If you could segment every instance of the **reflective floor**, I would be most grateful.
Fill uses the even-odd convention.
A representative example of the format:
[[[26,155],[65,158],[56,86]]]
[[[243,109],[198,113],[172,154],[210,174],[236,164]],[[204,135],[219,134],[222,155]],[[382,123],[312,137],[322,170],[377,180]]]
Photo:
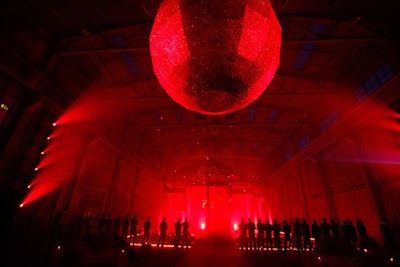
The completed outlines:
[[[63,246],[59,249],[42,237],[28,238],[22,235],[9,240],[6,249],[2,251],[7,254],[0,263],[0,266],[44,266],[59,267],[76,266],[80,267],[93,266],[106,267],[110,266],[145,267],[249,267],[292,267],[296,266],[305,267],[374,267],[380,267],[399,266],[397,257],[391,263],[388,259],[367,254],[354,257],[348,257],[318,254],[312,251],[303,252],[293,251],[269,251],[239,250],[237,240],[227,236],[208,236],[196,239],[192,243],[190,248],[180,248],[176,249],[171,246],[160,247],[154,246],[137,246],[129,247],[130,250],[120,249],[115,253],[93,253],[92,258],[88,260],[83,260],[88,251],[80,250],[80,254],[65,252]]]

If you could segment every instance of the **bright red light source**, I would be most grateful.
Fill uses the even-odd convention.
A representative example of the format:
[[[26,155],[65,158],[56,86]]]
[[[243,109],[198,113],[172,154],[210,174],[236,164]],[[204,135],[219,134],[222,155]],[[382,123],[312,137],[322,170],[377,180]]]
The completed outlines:
[[[236,223],[234,223],[233,228],[236,232],[238,229],[238,224]]]
[[[207,225],[203,222],[202,221],[200,229],[201,228],[203,230],[205,230],[206,226]]]
[[[25,205],[22,203],[18,206],[21,208]]]
[[[277,69],[279,63],[281,40],[281,28],[274,12],[269,2],[264,0],[243,1],[225,1],[211,0],[207,1],[189,0],[165,0],[160,6],[150,36],[150,50],[155,73],[160,83],[171,97],[177,102],[188,109],[205,114],[216,115],[229,113],[247,106],[261,95],[271,81]]]

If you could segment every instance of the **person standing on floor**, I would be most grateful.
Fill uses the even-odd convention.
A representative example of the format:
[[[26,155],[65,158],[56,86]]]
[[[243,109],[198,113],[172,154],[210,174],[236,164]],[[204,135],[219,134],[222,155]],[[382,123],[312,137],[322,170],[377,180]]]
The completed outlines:
[[[174,247],[176,249],[178,248],[179,244],[181,241],[181,235],[182,227],[181,218],[179,218],[178,221],[175,222],[174,226],[175,230],[175,234]]]
[[[130,227],[130,239],[132,243],[134,243],[137,235],[137,227],[138,221],[136,217],[136,214],[133,214],[133,217],[131,218]]]
[[[259,218],[257,222],[257,226],[256,227],[258,232],[257,233],[257,249],[260,250],[260,249],[263,250],[264,246],[264,231],[265,229],[264,224],[263,224],[261,219]]]
[[[242,250],[245,249],[247,250],[248,249],[247,242],[247,225],[244,218],[243,219],[242,217],[241,222],[239,225],[239,246]]]
[[[248,233],[249,245],[251,251],[254,247],[255,250],[256,248],[255,231],[256,227],[255,223],[250,219],[252,218],[248,218],[248,222],[247,226],[248,230]]]
[[[291,226],[287,223],[287,219],[284,219],[282,227],[282,231],[284,232],[284,240],[283,245],[284,243],[284,249],[285,251],[289,248],[291,247],[291,235],[290,237],[291,231]]]
[[[150,245],[150,234],[151,222],[151,218],[149,215],[147,219],[144,223],[143,228],[144,226],[144,231],[142,243],[142,246],[146,245]]]
[[[185,220],[182,225],[183,226],[182,241],[182,247],[183,249],[185,245],[187,249],[188,248],[190,244],[190,238],[189,227],[190,225],[187,218],[185,218]]]
[[[161,244],[162,249],[164,246],[165,241],[167,232],[168,225],[166,221],[166,217],[165,216],[159,226],[160,231],[160,235],[158,240],[157,247],[161,246],[159,245]]]

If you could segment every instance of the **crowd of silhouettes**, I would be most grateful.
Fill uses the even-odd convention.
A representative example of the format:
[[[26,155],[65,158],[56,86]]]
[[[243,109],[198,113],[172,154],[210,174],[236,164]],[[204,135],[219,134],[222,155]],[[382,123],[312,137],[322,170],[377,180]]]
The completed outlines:
[[[167,241],[176,248],[181,247],[189,248],[190,244],[189,220],[186,217],[183,223],[180,217],[174,224],[174,232],[171,231],[168,236],[168,227],[167,218],[163,217],[159,225],[158,229],[152,229],[151,217],[149,215],[143,223],[142,231],[138,231],[138,220],[135,213],[131,218],[128,214],[121,221],[121,215],[117,215],[113,218],[111,214],[103,213],[97,221],[97,228],[95,218],[92,216],[85,216],[83,219],[83,228],[85,229],[83,235],[87,235],[97,233],[113,232],[121,235],[126,238],[126,241],[130,243],[141,243],[142,246],[151,245],[152,241],[151,239],[153,234],[158,235],[157,247],[164,247]],[[136,239],[140,233],[142,235],[141,240]],[[173,239],[167,240],[171,235]]]
[[[325,218],[319,223],[314,219],[311,225],[303,218],[295,217],[292,225],[288,224],[288,220],[284,219],[282,225],[278,222],[277,218],[274,219],[272,224],[268,218],[265,223],[259,218],[256,225],[249,217],[246,224],[245,218],[242,218],[239,227],[239,248],[247,250],[276,250],[280,251],[294,248],[299,251],[308,251],[312,250],[317,246],[321,239],[328,238],[342,238],[356,249],[359,241],[366,240],[369,236],[365,225],[360,219],[356,219],[355,225],[352,220],[348,219],[343,220],[342,223],[333,219],[329,221]],[[385,241],[385,247],[390,248],[394,246],[394,240],[389,226],[385,220],[379,225]],[[257,229],[257,235],[254,233]]]
[[[243,217],[239,225],[239,247],[248,250],[286,250],[294,248],[300,251],[308,251],[314,249],[320,240],[327,237],[332,238],[342,238],[355,247],[363,240],[368,239],[369,235],[367,229],[361,219],[356,219],[354,224],[351,219],[345,219],[341,221],[324,218],[319,222],[314,219],[310,225],[305,218],[295,217],[290,225],[286,218],[280,223],[275,217],[271,222],[269,218],[263,221],[260,217],[255,224],[250,217],[246,221]],[[122,235],[130,243],[138,243],[144,245],[150,245],[151,241],[162,247],[167,241],[176,248],[179,246],[184,247],[190,247],[190,240],[189,223],[187,217],[182,223],[182,218],[178,218],[169,234],[167,232],[168,226],[166,217],[163,218],[158,227],[151,232],[151,218],[149,215],[143,223],[143,228],[138,227],[138,220],[135,214],[131,215],[126,215],[122,218],[120,214],[113,216],[111,214],[103,213],[96,219],[92,213],[86,213],[82,216],[68,222],[68,214],[65,212],[61,213],[56,216],[55,227],[55,239],[58,241],[66,237],[79,237],[97,233],[112,232]],[[392,249],[395,247],[395,241],[391,228],[386,220],[382,220],[379,227],[383,237],[385,248]],[[152,234],[159,234],[158,240],[151,240]],[[140,233],[142,235],[141,240],[137,240]]]

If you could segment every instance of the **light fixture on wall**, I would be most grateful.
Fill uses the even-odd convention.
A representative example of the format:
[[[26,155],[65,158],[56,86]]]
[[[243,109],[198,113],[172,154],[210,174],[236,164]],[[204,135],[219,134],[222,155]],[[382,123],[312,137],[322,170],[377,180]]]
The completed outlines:
[[[281,41],[281,27],[269,2],[265,0],[234,0],[226,1],[210,0],[206,1],[196,0],[165,0],[160,6],[154,22],[150,36],[150,49],[154,71],[160,83],[173,100],[190,110],[205,114],[214,115],[227,114],[245,107],[258,98],[265,90],[273,78],[279,64]]]

